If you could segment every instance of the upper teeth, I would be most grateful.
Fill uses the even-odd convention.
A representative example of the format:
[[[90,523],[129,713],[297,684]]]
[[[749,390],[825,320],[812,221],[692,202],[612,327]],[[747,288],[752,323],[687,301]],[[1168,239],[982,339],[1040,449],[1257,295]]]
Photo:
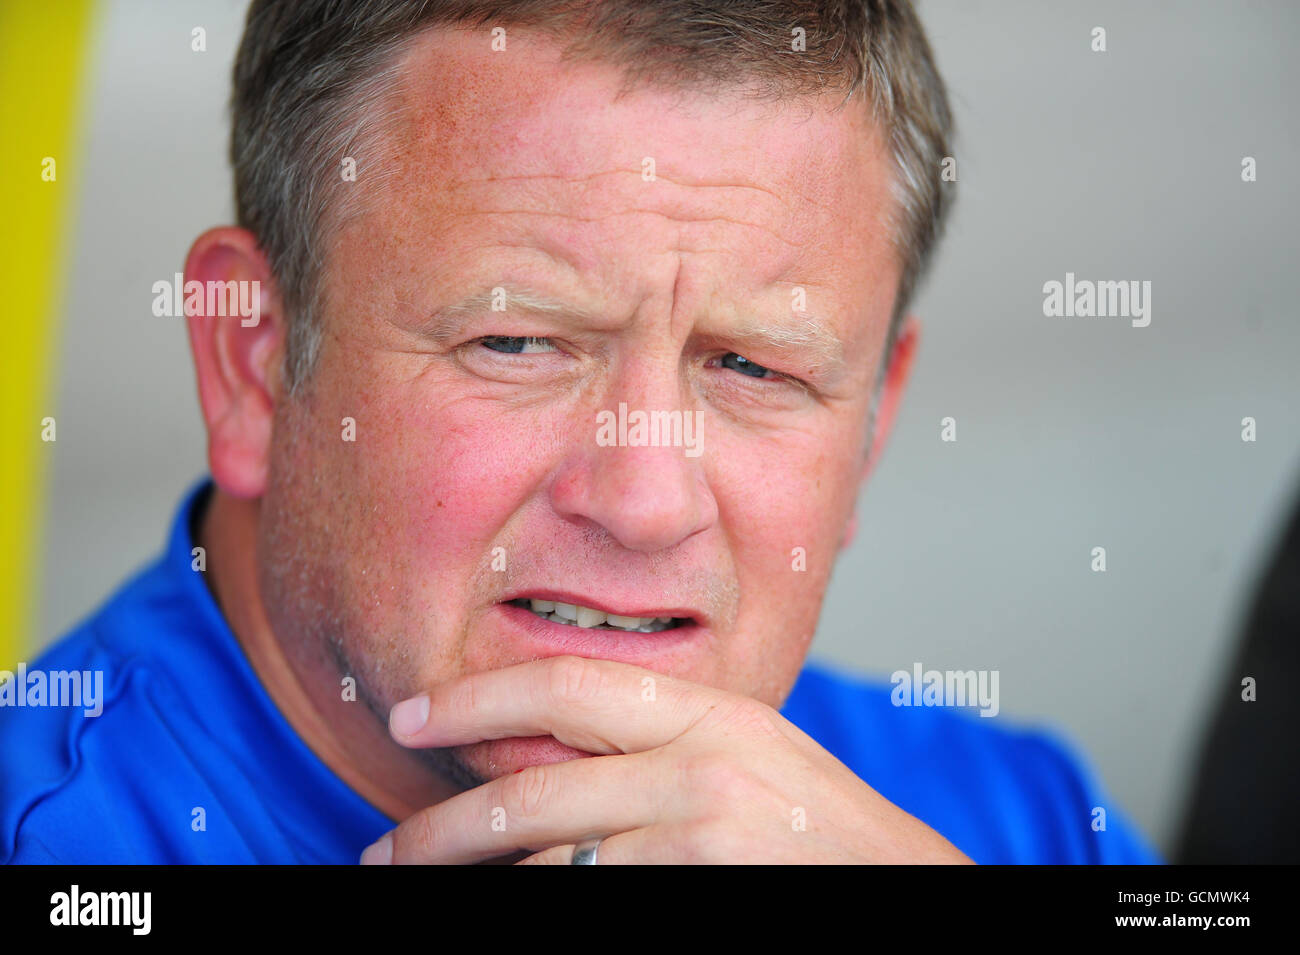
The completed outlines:
[[[650,632],[666,629],[673,619],[669,616],[651,617],[637,617],[612,614],[591,608],[547,600],[529,599],[528,603],[531,610],[535,613],[556,621],[576,625],[583,628],[595,628],[604,625],[614,629]]]

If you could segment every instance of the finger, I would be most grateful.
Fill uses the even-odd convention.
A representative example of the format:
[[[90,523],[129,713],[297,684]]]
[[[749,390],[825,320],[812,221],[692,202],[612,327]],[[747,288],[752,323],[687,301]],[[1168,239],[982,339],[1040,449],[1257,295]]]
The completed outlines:
[[[679,792],[655,783],[661,774],[660,760],[648,753],[626,756],[594,757],[529,767],[488,782],[414,814],[390,833],[393,864],[468,864],[500,857],[518,849],[537,850],[590,837],[637,828],[682,811]]]
[[[576,850],[576,845],[570,844],[548,848],[518,861],[514,865],[567,865],[572,863],[572,855]],[[599,864],[599,857],[596,863]]]
[[[598,755],[637,752],[670,743],[716,707],[741,699],[713,688],[692,684],[627,664],[569,656],[561,656],[458,677],[394,707],[390,715],[390,731],[397,742],[410,747],[447,747],[497,739],[550,735],[566,745]]]
[[[596,865],[666,865],[692,863],[725,863],[725,858],[709,851],[703,836],[696,836],[700,831],[699,827],[669,825],[644,828],[614,834],[602,839],[597,849]],[[571,865],[576,844],[568,844],[548,848],[518,861],[515,865]]]

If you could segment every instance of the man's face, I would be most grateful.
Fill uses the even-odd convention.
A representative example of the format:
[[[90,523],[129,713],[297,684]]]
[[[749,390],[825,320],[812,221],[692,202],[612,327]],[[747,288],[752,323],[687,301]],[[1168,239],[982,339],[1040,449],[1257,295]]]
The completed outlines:
[[[800,670],[862,473],[868,403],[900,274],[887,235],[889,161],[857,101],[837,113],[838,96],[765,103],[738,95],[641,88],[616,100],[622,72],[607,64],[559,64],[559,47],[515,29],[508,53],[493,53],[479,33],[427,32],[405,56],[404,117],[382,184],[366,194],[363,213],[334,232],[325,272],[324,344],[304,396],[277,407],[270,486],[261,504],[263,592],[274,628],[330,646],[378,710],[454,676],[563,653],[623,661],[780,705]],[[617,446],[600,439],[600,412],[677,411],[697,425],[696,447]],[[575,753],[546,738],[483,743],[456,751],[456,762],[482,780]],[[628,616],[671,617],[681,625],[655,632],[589,629],[545,619],[514,600],[575,604]],[[536,312],[510,296],[505,307],[439,310],[497,287],[564,305]],[[344,440],[344,418],[355,419],[355,441]]]

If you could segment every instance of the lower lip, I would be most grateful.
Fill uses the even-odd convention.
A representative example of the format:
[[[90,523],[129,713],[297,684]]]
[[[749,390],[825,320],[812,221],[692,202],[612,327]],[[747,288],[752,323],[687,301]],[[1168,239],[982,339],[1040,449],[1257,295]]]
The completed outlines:
[[[653,662],[662,662],[664,656],[687,645],[701,642],[707,632],[701,625],[691,623],[652,633],[628,632],[611,629],[582,628],[558,623],[541,617],[522,607],[511,604],[502,603],[496,605],[508,623],[522,632],[532,644],[539,645],[550,651],[549,655],[569,654],[646,665]]]

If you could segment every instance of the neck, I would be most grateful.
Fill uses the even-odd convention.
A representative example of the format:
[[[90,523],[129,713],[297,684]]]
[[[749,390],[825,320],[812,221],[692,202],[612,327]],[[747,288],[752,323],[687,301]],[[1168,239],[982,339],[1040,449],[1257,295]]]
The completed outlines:
[[[397,822],[457,792],[414,753],[393,742],[383,721],[358,699],[344,699],[343,675],[324,648],[283,641],[270,627],[258,584],[256,536],[259,502],[234,498],[215,488],[196,537],[207,553],[207,582],[221,610],[263,686],[298,735],[331,770],[365,800]]]

